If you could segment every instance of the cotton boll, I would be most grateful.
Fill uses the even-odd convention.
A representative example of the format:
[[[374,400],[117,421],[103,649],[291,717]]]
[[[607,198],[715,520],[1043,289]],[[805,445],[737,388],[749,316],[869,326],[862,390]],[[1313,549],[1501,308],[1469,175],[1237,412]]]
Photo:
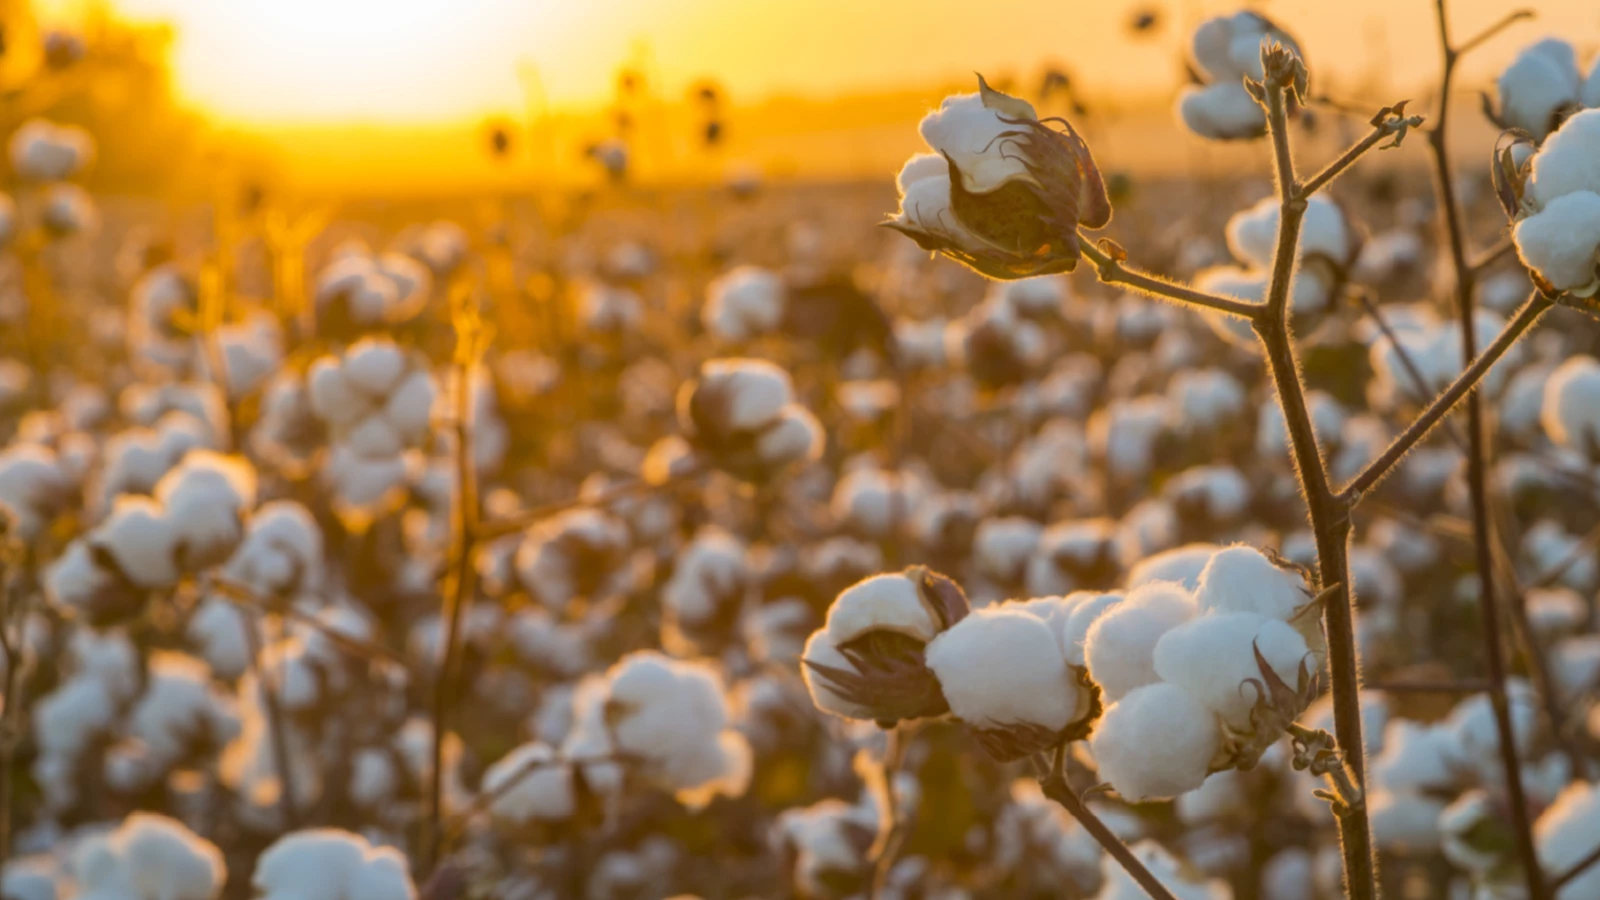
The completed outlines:
[[[1450,714],[1444,725],[1452,739],[1457,761],[1491,777],[1497,777],[1495,767],[1500,760],[1498,727],[1490,698],[1485,694],[1478,694],[1461,701]],[[1533,687],[1519,677],[1507,680],[1506,689],[1511,723],[1518,756],[1526,759],[1539,728],[1540,706]]]
[[[1293,618],[1311,599],[1301,578],[1281,568],[1256,549],[1245,545],[1235,545],[1216,552],[1202,572],[1195,593],[1195,601],[1202,612],[1253,612],[1286,622]]]
[[[1101,518],[1059,522],[1043,530],[1033,555],[1026,565],[1025,584],[1029,595],[1043,596],[1064,594],[1082,588],[1108,587],[1119,577],[1120,571],[1115,545],[1117,523],[1112,520]]]
[[[1091,677],[1101,687],[1107,701],[1118,701],[1134,689],[1157,681],[1159,677],[1154,667],[1153,652],[1162,635],[1195,617],[1197,610],[1194,599],[1178,584],[1155,582],[1134,589],[1125,598],[1095,620],[1085,636],[1085,658]]]
[[[90,194],[77,184],[59,182],[46,187],[40,219],[47,230],[59,237],[67,237],[96,230],[100,221],[99,212]]]
[[[335,829],[312,829],[294,832],[280,838],[263,852],[256,865],[251,884],[261,900],[415,900],[417,893],[411,882],[405,858],[394,848],[373,846],[362,836]]]
[[[784,288],[781,278],[775,273],[753,266],[740,266],[720,276],[710,284],[706,303],[702,310],[701,319],[707,330],[726,340],[743,340],[772,331],[780,325],[784,310]]]
[[[1458,775],[1453,766],[1461,753],[1459,741],[1451,731],[1444,727],[1423,725],[1403,719],[1391,719],[1384,729],[1381,752],[1374,757],[1372,765],[1374,783],[1390,791],[1446,791],[1456,783]]]
[[[644,322],[644,305],[637,293],[630,289],[593,281],[579,285],[575,303],[580,321],[585,331],[599,335],[619,336],[637,331]]]
[[[1128,573],[1127,586],[1130,590],[1153,582],[1176,582],[1191,592],[1198,587],[1202,574],[1210,561],[1223,547],[1208,543],[1191,543],[1147,557],[1131,566]]]
[[[1531,178],[1524,201],[1531,197],[1533,208],[1548,210],[1561,197],[1584,193],[1600,193],[1600,164],[1594,160],[1595,147],[1600,140],[1600,111],[1589,109],[1578,113],[1567,120],[1557,132],[1550,137],[1533,157],[1531,165]]]
[[[1190,131],[1200,137],[1216,140],[1234,140],[1258,137],[1264,133],[1267,125],[1265,112],[1238,81],[1226,81],[1202,87],[1188,86],[1179,95],[1177,114],[1179,118]]]
[[[1427,853],[1434,852],[1439,848],[1441,839],[1437,820],[1446,807],[1445,802],[1434,797],[1418,793],[1377,790],[1372,793],[1368,801],[1370,822],[1374,844],[1379,848],[1390,852]]]
[[[930,641],[945,626],[936,610],[925,601],[917,583],[903,574],[885,574],[871,577],[854,585],[840,594],[829,609],[825,627],[831,639],[841,645],[873,630],[893,631],[923,642]]]
[[[1592,784],[1576,782],[1564,788],[1553,804],[1540,815],[1534,827],[1534,837],[1541,866],[1547,872],[1566,872],[1583,860],[1593,851],[1596,833],[1600,833],[1600,791]],[[1600,868],[1591,866],[1563,886],[1556,896],[1561,900],[1580,900],[1600,893]]]
[[[220,892],[226,876],[226,866],[219,848],[193,833],[173,818],[135,811],[111,833],[89,839],[75,850],[72,866],[81,892],[92,896],[104,891],[114,897],[127,890],[135,897],[168,900],[213,900]]]
[[[1314,860],[1310,851],[1297,847],[1290,847],[1275,853],[1262,869],[1259,896],[1272,898],[1276,900],[1316,900]]]
[[[212,690],[209,672],[202,661],[179,654],[157,652],[149,660],[146,689],[129,712],[128,731],[146,747],[153,762],[163,770],[180,762],[193,745],[219,746],[233,739],[240,726],[230,699]]]
[[[643,758],[646,775],[677,794],[686,805],[702,806],[716,794],[741,795],[748,784],[751,763],[749,745],[740,734],[727,730],[728,710],[720,676],[706,664],[674,661],[651,651],[630,653],[608,671],[606,713],[618,750]]]
[[[177,559],[190,571],[209,567],[226,560],[243,538],[244,516],[256,503],[256,471],[241,457],[230,457],[199,449],[190,453],[155,486],[154,497],[163,506],[162,514],[171,526]]]
[[[575,786],[571,767],[558,759],[554,751],[545,744],[534,742],[517,747],[489,768],[483,776],[483,793],[495,798],[488,806],[489,813],[498,820],[520,826],[535,821],[559,821],[570,817],[576,809]]]
[[[1241,262],[1258,269],[1271,270],[1276,248],[1280,201],[1275,197],[1267,197],[1248,209],[1235,214],[1227,223],[1227,238],[1230,249]],[[1304,212],[1298,254],[1300,260],[1320,255],[1340,267],[1349,263],[1352,255],[1351,235],[1343,214],[1336,203],[1321,194],[1310,197]]]
[[[1554,287],[1575,292],[1585,297],[1592,292],[1596,276],[1597,254],[1600,250],[1600,195],[1587,189],[1555,197],[1541,210],[1519,221],[1513,229],[1513,237],[1521,259]]]
[[[1530,133],[1536,141],[1543,140],[1553,127],[1559,110],[1577,105],[1580,84],[1574,50],[1566,41],[1550,38],[1524,48],[1506,70],[1499,76],[1498,85],[1501,118],[1508,127],[1521,129]]]
[[[1125,401],[1115,401],[1095,413],[1089,424],[1089,438],[1096,455],[1101,458],[1114,476],[1123,479],[1135,479],[1147,475],[1156,462],[1157,445],[1172,418],[1170,403],[1165,397],[1152,395]]]
[[[1205,781],[1211,761],[1221,746],[1221,733],[1216,717],[1181,687],[1159,681],[1135,688],[1106,710],[1089,742],[1102,780],[1108,781],[1127,802],[1140,802],[1174,796],[1199,787]]]
[[[1162,680],[1181,686],[1211,711],[1220,716],[1237,732],[1251,731],[1251,714],[1257,702],[1272,702],[1257,656],[1258,652],[1279,678],[1293,689],[1300,683],[1303,671],[1309,677],[1317,668],[1304,639],[1292,627],[1278,620],[1250,612],[1212,612],[1178,626],[1164,634],[1154,647],[1153,666]]]
[[[1178,474],[1163,485],[1162,493],[1171,500],[1181,518],[1200,521],[1216,525],[1232,524],[1247,513],[1251,497],[1251,488],[1244,475],[1235,468],[1227,465],[1194,467]]]
[[[1247,397],[1243,387],[1236,378],[1224,370],[1214,369],[1185,369],[1174,376],[1167,390],[1178,424],[1177,431],[1189,436],[1217,434],[1243,417],[1247,408]]]
[[[1040,617],[1004,607],[991,607],[973,612],[929,643],[926,653],[928,667],[934,672],[955,716],[980,732],[1002,732],[1012,726],[1059,732],[1085,712],[1085,700],[1066,664],[1060,646],[1049,625]]]
[[[1005,121],[1002,113],[986,106],[979,94],[947,95],[939,109],[925,116],[919,126],[920,133],[930,147],[948,157],[960,171],[966,189],[976,193],[987,193],[1016,178],[1031,178],[1021,154],[1004,152],[1005,136],[1020,127]],[[1035,117],[1030,106],[1027,117]]]
[[[54,452],[45,447],[15,444],[0,451],[0,509],[8,510],[12,516],[15,537],[27,542],[35,540],[56,514],[63,510],[70,499],[71,487],[67,472],[63,469]]]
[[[10,158],[14,169],[21,178],[38,182],[52,182],[72,177],[92,161],[94,154],[94,143],[88,132],[78,127],[58,125],[43,119],[33,118],[25,122],[13,133],[9,145]]]
[[[1557,367],[1544,386],[1541,418],[1546,434],[1557,444],[1592,456],[1600,451],[1600,362],[1593,357],[1579,355],[1565,360]]]
[[[1021,517],[988,518],[978,525],[973,541],[973,557],[979,569],[987,575],[1003,583],[1017,583],[1022,579],[1028,559],[1036,549],[1043,529],[1037,522]]]
[[[9,859],[0,883],[0,895],[12,900],[58,900],[58,883],[62,875],[57,862],[46,856],[24,856]]]

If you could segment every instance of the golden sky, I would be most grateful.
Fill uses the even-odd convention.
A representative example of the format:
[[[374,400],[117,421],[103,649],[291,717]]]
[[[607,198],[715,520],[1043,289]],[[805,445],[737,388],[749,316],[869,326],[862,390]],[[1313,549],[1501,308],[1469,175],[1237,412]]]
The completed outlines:
[[[610,96],[617,68],[646,47],[664,93],[677,98],[696,80],[712,75],[743,101],[781,93],[824,95],[949,79],[972,70],[1027,72],[1048,61],[1065,62],[1089,90],[1162,93],[1178,82],[1177,51],[1194,21],[1240,5],[1212,0],[1086,3],[1079,0],[100,0],[130,18],[171,20],[179,32],[174,65],[180,89],[188,101],[225,120],[256,125],[319,122],[433,123],[474,119],[489,111],[521,109],[518,63],[534,62],[552,103],[564,107],[599,105]],[[1400,85],[1417,84],[1436,68],[1430,0],[1277,0],[1253,4],[1301,35],[1316,72],[1349,80],[1382,68]],[[1517,27],[1472,61],[1478,78],[1501,66],[1515,48],[1545,33],[1561,34],[1590,50],[1600,45],[1600,8],[1591,0],[1531,0],[1540,21]],[[1458,31],[1468,33],[1511,8],[1505,0],[1451,0]],[[1166,25],[1155,39],[1134,42],[1123,27],[1133,8],[1162,9]],[[70,11],[94,0],[40,0],[44,7]]]

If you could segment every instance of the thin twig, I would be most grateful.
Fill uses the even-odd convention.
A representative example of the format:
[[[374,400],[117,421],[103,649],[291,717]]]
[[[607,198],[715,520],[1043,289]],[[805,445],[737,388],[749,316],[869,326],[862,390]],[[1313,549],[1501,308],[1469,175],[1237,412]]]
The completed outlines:
[[[1341,496],[1353,505],[1389,474],[1405,455],[1431,433],[1434,427],[1465,397],[1474,396],[1473,391],[1482,379],[1553,303],[1536,290],[1491,343],[1391,444],[1341,491]]]
[[[1561,560],[1537,574],[1530,581],[1527,586],[1529,590],[1547,588],[1559,581],[1576,565],[1586,559],[1592,559],[1596,549],[1600,547],[1600,524],[1597,524],[1586,533]]]
[[[1469,445],[1467,476],[1471,502],[1479,596],[1490,699],[1496,721],[1500,754],[1515,841],[1529,900],[1543,900],[1545,892],[1528,804],[1525,795],[1505,684],[1507,675],[1500,612],[1497,602],[1487,480],[1488,454],[1486,427],[1481,394],[1468,391],[1466,404]],[[1435,0],[1439,39],[1444,57],[1438,125],[1428,134],[1441,228],[1446,237],[1455,276],[1455,296],[1461,331],[1462,359],[1477,357],[1474,317],[1475,272],[1469,263],[1448,153],[1446,128],[1453,75],[1459,56],[1523,15],[1516,13],[1459,47],[1450,40],[1445,0]],[[1544,298],[1536,292],[1506,331],[1522,320],[1531,325],[1541,311],[1536,305]]]
[[[1088,807],[1071,787],[1065,776],[1065,744],[1055,750],[1049,772],[1042,777],[1040,784],[1045,796],[1062,806],[1124,869],[1153,900],[1176,900],[1175,895],[1161,882],[1126,844]]]
[[[624,753],[614,753],[564,759],[529,759],[520,766],[504,781],[492,790],[479,793],[465,809],[452,815],[441,843],[447,847],[458,838],[471,819],[489,809],[498,801],[508,795],[530,777],[538,772],[557,767],[575,767],[584,765],[613,763],[623,765],[636,763],[639,757]]]
[[[1552,894],[1559,892],[1562,888],[1600,862],[1600,845],[1597,845],[1594,849],[1551,881],[1550,886]]]
[[[1080,250],[1096,267],[1099,280],[1104,283],[1121,285],[1145,294],[1187,306],[1221,313],[1253,321],[1261,313],[1261,304],[1249,302],[1196,290],[1132,268],[1101,249],[1093,242],[1079,233],[1078,238]]]
[[[1519,21],[1534,18],[1536,14],[1532,9],[1520,9],[1508,14],[1476,35],[1460,44],[1455,46],[1449,56],[1456,58],[1476,48],[1511,25]]]
[[[478,523],[475,531],[476,541],[487,542],[525,530],[537,522],[574,509],[603,507],[615,502],[681,484],[704,473],[704,467],[694,466],[683,471],[675,473],[664,482],[656,483],[640,478],[620,482],[594,495],[576,497],[572,499],[543,505],[502,520]]]
[[[361,658],[380,659],[409,668],[409,662],[403,654],[380,644],[347,634],[314,615],[303,612],[289,603],[275,604],[258,596],[246,586],[222,578],[212,578],[206,584],[225,599],[256,612],[274,614],[314,629],[341,649]]]
[[[1474,274],[1480,274],[1505,256],[1515,253],[1515,244],[1509,234],[1502,237],[1493,245],[1479,254],[1470,261],[1469,265]]]
[[[1420,116],[1406,117],[1391,113],[1391,108],[1385,108],[1373,124],[1373,129],[1362,139],[1350,147],[1300,186],[1299,193],[1300,197],[1308,197],[1320,190],[1339,176],[1369,151],[1386,138],[1402,134],[1404,129],[1421,127],[1423,120]]]

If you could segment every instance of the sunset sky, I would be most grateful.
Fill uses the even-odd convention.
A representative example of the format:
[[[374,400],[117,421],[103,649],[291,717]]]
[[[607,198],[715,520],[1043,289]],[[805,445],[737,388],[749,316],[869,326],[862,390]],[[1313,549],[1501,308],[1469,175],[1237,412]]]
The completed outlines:
[[[976,69],[1026,71],[1052,59],[1067,63],[1089,89],[1160,93],[1177,83],[1176,53],[1190,25],[1204,16],[1237,8],[1237,3],[1189,0],[1141,3],[1086,3],[1079,0],[870,0],[281,0],[110,0],[111,8],[132,18],[169,20],[180,30],[174,68],[185,99],[225,120],[254,124],[326,122],[438,123],[520,108],[519,61],[534,62],[552,102],[560,107],[597,106],[610,95],[617,67],[647,46],[667,96],[678,96],[700,77],[715,76],[741,101],[782,93],[825,95],[944,79]],[[1283,0],[1256,6],[1302,35],[1316,71],[1354,78],[1374,67],[1388,67],[1398,85],[1417,84],[1436,68],[1430,0]],[[1600,11],[1591,0],[1532,0],[1540,20],[1519,26],[1474,59],[1468,75],[1485,76],[1522,44],[1544,33],[1562,34],[1589,51],[1600,44]],[[1452,0],[1456,29],[1465,35],[1502,14],[1510,5],[1496,0]],[[1166,25],[1154,39],[1135,43],[1123,27],[1134,8],[1160,9]],[[43,0],[43,7],[70,13],[91,0]]]

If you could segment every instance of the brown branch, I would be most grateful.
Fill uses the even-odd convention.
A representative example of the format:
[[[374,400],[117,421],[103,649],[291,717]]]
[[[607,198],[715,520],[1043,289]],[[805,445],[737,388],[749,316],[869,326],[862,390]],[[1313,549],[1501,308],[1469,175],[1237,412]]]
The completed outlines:
[[[1153,900],[1176,900],[1175,896],[1149,869],[1138,857],[1082,800],[1066,780],[1064,767],[1065,749],[1065,745],[1056,749],[1049,772],[1042,777],[1040,784],[1045,796],[1062,806],[1124,869]]]
[[[1096,267],[1099,280],[1104,283],[1122,285],[1138,292],[1182,305],[1220,313],[1252,321],[1261,313],[1261,305],[1193,289],[1129,267],[1079,233],[1078,238],[1080,250]]]

